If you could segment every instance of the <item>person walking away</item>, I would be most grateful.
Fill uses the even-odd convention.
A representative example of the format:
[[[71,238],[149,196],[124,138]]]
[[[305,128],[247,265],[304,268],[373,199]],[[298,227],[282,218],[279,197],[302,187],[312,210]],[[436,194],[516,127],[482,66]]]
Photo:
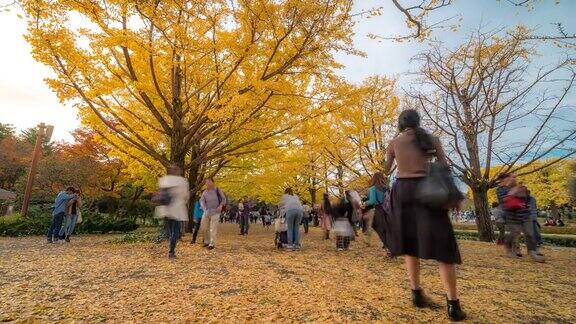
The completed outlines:
[[[154,200],[161,203],[155,210],[157,218],[164,218],[165,225],[168,230],[169,246],[169,251],[168,258],[176,258],[175,250],[177,242],[180,237],[181,222],[188,221],[188,202],[190,195],[189,181],[183,176],[181,168],[175,165],[172,165],[167,168],[167,175],[160,178],[158,182],[159,192]],[[160,199],[159,196],[165,196]]]
[[[271,226],[272,221],[270,213],[268,210],[265,210],[264,219],[265,225],[267,228]]]
[[[366,245],[371,246],[370,242],[373,230],[374,217],[378,217],[378,221],[384,221],[384,211],[383,207],[384,199],[384,193],[386,189],[386,182],[384,174],[380,172],[376,172],[372,177],[371,181],[371,185],[368,189],[368,200],[365,202],[366,210],[363,216],[366,230],[365,231]],[[383,228],[378,231],[380,238],[384,244],[384,246],[386,245],[385,238],[385,232]],[[378,227],[384,227],[383,225]]]
[[[334,206],[331,205],[329,200],[325,198],[325,208],[334,220],[333,231],[336,236],[336,247],[338,251],[349,250],[350,242],[356,235],[353,228],[353,219],[357,219],[355,215],[361,214],[361,199],[357,192],[350,190],[345,190],[345,196],[340,201],[339,203]]]
[[[78,216],[81,212],[82,202],[81,194],[79,189],[76,189],[75,192],[77,197],[71,200],[69,205],[67,209],[66,221],[64,226],[60,230],[59,236],[65,240],[66,242],[70,242],[70,237],[74,230],[78,220]]]
[[[303,206],[303,214],[302,223],[304,228],[304,232],[306,235],[309,231],[309,225],[310,219],[311,207],[305,202]]]
[[[496,190],[498,201],[504,213],[505,227],[507,232],[504,245],[507,257],[516,258],[521,257],[519,246],[519,237],[523,232],[529,256],[535,262],[545,262],[543,256],[538,254],[536,242],[534,238],[533,223],[531,219],[527,188],[523,186],[518,186],[516,176],[511,173],[504,173],[498,176],[498,186]]]
[[[250,210],[247,199],[242,200],[239,205],[240,228],[240,235],[248,235],[248,231],[250,226]]]
[[[457,293],[456,272],[455,264],[461,264],[461,257],[447,209],[441,208],[435,208],[421,203],[416,196],[417,188],[427,175],[429,163],[435,157],[438,162],[447,165],[447,160],[439,139],[431,135],[427,131],[420,127],[420,117],[416,110],[409,109],[402,112],[398,119],[399,134],[390,142],[387,150],[384,168],[384,173],[389,174],[395,161],[397,174],[391,193],[391,204],[392,214],[389,218],[388,229],[386,233],[389,250],[393,256],[404,255],[410,286],[412,290],[412,302],[414,306],[420,308],[429,306],[429,300],[423,293],[420,281],[420,259],[432,259],[439,262],[440,276],[446,290],[447,310],[449,319],[453,321],[461,321],[467,317],[461,308]]]
[[[332,229],[333,221],[331,215],[326,207],[330,205],[328,193],[323,195],[322,203],[317,207],[320,225],[324,233],[324,239],[329,241],[330,237],[330,232]]]
[[[192,238],[191,243],[194,244],[196,243],[198,233],[199,233],[200,226],[203,214],[203,211],[201,205],[200,200],[196,200],[194,204],[193,213],[193,222],[194,222],[193,226],[194,226],[192,234]]]
[[[47,243],[59,243],[59,232],[62,226],[63,219],[66,215],[66,211],[69,206],[74,202],[77,197],[74,187],[68,186],[65,191],[59,192],[55,199],[54,209],[52,213],[52,219],[51,224],[48,230],[47,237]]]
[[[210,249],[214,249],[216,245],[217,234],[220,215],[227,202],[225,195],[220,189],[216,187],[213,179],[211,178],[206,179],[206,190],[202,193],[200,201],[202,209],[204,212],[201,223],[204,239],[204,246]]]
[[[266,225],[265,219],[266,211],[265,207],[262,207],[259,214],[262,222],[263,227],[267,226]]]
[[[497,230],[498,230],[497,245],[502,245],[504,244],[505,234],[505,223],[504,214],[498,202],[494,202],[492,205],[491,213],[495,223]]]
[[[506,231],[509,232],[505,240],[506,253],[510,257],[514,258],[521,257],[519,237],[523,233],[529,257],[535,262],[545,262],[543,255],[539,252],[534,230],[534,225],[532,217],[536,218],[536,210],[532,216],[530,203],[529,190],[524,186],[520,186],[516,185],[516,177],[513,175],[506,178],[508,185],[497,188],[498,199],[503,201],[502,205],[505,210]],[[536,209],[536,203],[534,199],[534,209]]]
[[[318,214],[318,204],[317,204],[313,206],[312,206],[310,214],[311,215],[312,223],[314,227],[319,227],[320,225]]]
[[[288,240],[287,248],[290,250],[298,250],[301,246],[299,228],[303,215],[304,211],[300,199],[296,196],[291,188],[287,188],[284,194],[281,199],[278,207],[286,211],[287,234]]]
[[[530,191],[528,191],[528,206],[530,210],[530,219],[532,222],[533,228],[534,238],[536,245],[536,251],[538,255],[542,255],[542,253],[540,253],[539,248],[542,244],[543,243],[540,228],[540,224],[539,224],[537,219],[538,211],[537,204],[536,200],[534,196],[532,196]]]

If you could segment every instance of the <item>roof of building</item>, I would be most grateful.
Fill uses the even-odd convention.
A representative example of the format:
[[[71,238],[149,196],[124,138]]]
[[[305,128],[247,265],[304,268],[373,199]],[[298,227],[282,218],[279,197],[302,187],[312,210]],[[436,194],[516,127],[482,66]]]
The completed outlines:
[[[17,195],[15,193],[7,190],[1,189],[0,190],[0,200],[15,200]]]

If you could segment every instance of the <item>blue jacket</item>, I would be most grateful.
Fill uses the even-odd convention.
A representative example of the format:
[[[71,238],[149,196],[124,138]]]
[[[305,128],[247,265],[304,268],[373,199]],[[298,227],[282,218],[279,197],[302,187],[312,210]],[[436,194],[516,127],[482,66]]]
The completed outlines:
[[[52,215],[56,215],[60,213],[64,213],[66,212],[67,204],[68,200],[72,199],[74,196],[73,194],[69,194],[64,191],[62,191],[56,196],[55,201],[54,209]]]
[[[371,186],[368,190],[368,200],[366,201],[366,205],[373,207],[384,202],[384,192],[379,190],[374,186]]]
[[[196,220],[200,220],[202,217],[204,212],[203,211],[199,200],[197,200],[194,205],[193,214],[193,219]]]

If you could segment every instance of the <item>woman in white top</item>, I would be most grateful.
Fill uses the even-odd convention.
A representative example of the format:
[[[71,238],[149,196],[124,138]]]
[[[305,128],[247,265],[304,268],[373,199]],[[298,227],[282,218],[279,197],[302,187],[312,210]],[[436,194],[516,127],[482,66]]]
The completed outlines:
[[[302,220],[304,210],[299,198],[294,194],[292,188],[287,188],[284,194],[281,198],[279,205],[280,209],[285,211],[286,215],[287,230],[287,234],[288,242],[287,247],[288,249],[297,250],[300,248],[299,226]]]
[[[168,204],[157,206],[156,209],[156,216],[159,218],[164,218],[169,234],[169,258],[176,258],[175,251],[176,243],[180,235],[180,224],[184,221],[188,221],[188,208],[187,206],[190,194],[189,189],[189,184],[187,179],[181,176],[182,172],[178,166],[173,165],[167,168],[168,174],[160,178],[158,186],[159,186],[160,190],[165,189],[169,191],[170,198]]]

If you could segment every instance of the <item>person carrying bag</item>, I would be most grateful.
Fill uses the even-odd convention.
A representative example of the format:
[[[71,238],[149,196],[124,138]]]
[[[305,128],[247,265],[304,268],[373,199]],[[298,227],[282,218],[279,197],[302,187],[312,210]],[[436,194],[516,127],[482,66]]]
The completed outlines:
[[[399,134],[391,141],[386,151],[386,159],[383,172],[389,173],[395,161],[397,172],[397,178],[392,188],[391,197],[391,212],[386,231],[386,241],[393,256],[404,256],[412,293],[412,302],[415,307],[421,308],[430,305],[429,299],[424,295],[420,282],[420,259],[430,259],[438,261],[441,279],[445,287],[448,318],[453,321],[460,321],[466,318],[466,314],[462,311],[458,297],[456,285],[456,264],[463,263],[448,213],[448,209],[456,204],[462,196],[455,191],[456,187],[450,174],[446,157],[439,139],[433,136],[420,126],[420,117],[417,111],[409,109],[402,112],[398,119]],[[434,157],[437,162],[430,163]]]

